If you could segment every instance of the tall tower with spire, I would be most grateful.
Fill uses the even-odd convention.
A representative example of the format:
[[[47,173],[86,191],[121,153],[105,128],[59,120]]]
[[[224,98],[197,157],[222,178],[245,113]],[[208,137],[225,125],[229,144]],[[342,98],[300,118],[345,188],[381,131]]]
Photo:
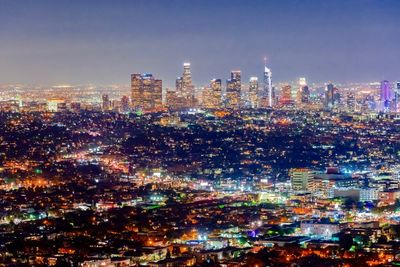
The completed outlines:
[[[263,89],[261,97],[262,105],[262,106],[266,107],[264,106],[272,107],[273,105],[273,94],[272,89],[273,91],[272,84],[272,74],[271,70],[267,67],[267,59],[268,58],[264,57],[264,66],[263,85]]]
[[[192,80],[191,68],[191,64],[187,62],[186,61],[183,65],[183,72],[182,76],[177,78],[176,81],[176,92],[179,97],[180,97],[181,101],[181,106],[186,108],[194,106],[195,98],[194,99],[195,93],[195,89]]]

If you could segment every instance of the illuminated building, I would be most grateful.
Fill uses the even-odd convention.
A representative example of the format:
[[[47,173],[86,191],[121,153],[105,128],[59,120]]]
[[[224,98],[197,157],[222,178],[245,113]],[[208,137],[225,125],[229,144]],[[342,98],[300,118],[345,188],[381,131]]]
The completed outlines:
[[[175,82],[175,88],[176,92],[181,92],[182,94],[183,83],[183,81],[182,77],[177,77],[176,81]]]
[[[280,99],[281,104],[286,105],[288,105],[293,104],[292,95],[292,87],[288,84],[286,84],[282,86],[281,98]]]
[[[220,79],[213,79],[208,87],[204,88],[203,93],[203,105],[205,108],[216,109],[221,108],[222,104],[222,83]]]
[[[325,107],[329,109],[333,107],[334,103],[334,85],[331,83],[330,83],[326,85],[325,94]]]
[[[188,108],[193,107],[195,103],[195,93],[194,86],[192,82],[192,78],[191,74],[190,63],[184,63],[183,66],[184,67],[182,76],[177,78],[175,84],[176,95],[173,98],[178,101],[173,101],[171,102],[176,102],[174,106],[172,107],[179,108]]]
[[[252,108],[257,108],[259,103],[258,102],[258,95],[259,91],[258,78],[256,77],[250,77],[249,84],[249,90],[248,90],[250,106]]]
[[[356,101],[355,98],[355,94],[351,92],[348,92],[347,95],[346,103],[347,105],[347,111],[352,112],[356,111],[355,110]]]
[[[105,111],[109,111],[111,108],[111,101],[109,100],[109,96],[107,94],[103,94],[102,97],[102,110]]]
[[[81,109],[81,103],[77,102],[74,102],[70,103],[70,110],[74,112],[79,112]]]
[[[264,65],[263,84],[263,90],[260,97],[261,105],[263,107],[272,107],[274,103],[273,102],[273,96],[272,77],[272,73],[270,69],[267,66],[266,62],[267,62],[266,58],[264,58],[265,63]]]
[[[380,95],[381,107],[381,111],[386,112],[390,111],[391,106],[393,99],[393,94],[391,86],[389,82],[390,81],[385,80],[381,82],[380,87]]]
[[[290,174],[292,189],[296,191],[310,191],[312,187],[313,178],[314,176],[314,172],[309,169],[303,168],[301,169],[292,169],[290,170]]]
[[[65,105],[65,100],[63,99],[58,98],[55,98],[47,100],[47,110],[51,112],[58,112],[60,108],[64,103]]]
[[[182,78],[182,91],[183,95],[192,96],[194,95],[194,86],[192,82],[192,78],[191,74],[190,63],[184,63],[183,66],[184,68]]]
[[[241,71],[232,71],[231,74],[231,78],[227,80],[226,96],[227,100],[227,107],[232,109],[236,109],[239,108],[241,99]]]
[[[310,91],[308,86],[307,85],[306,78],[302,77],[304,78],[299,78],[297,95],[296,96],[298,105],[299,104],[304,104],[309,103],[310,95]]]
[[[337,107],[340,103],[341,96],[340,95],[338,88],[334,87],[335,86],[331,83],[330,83],[326,85],[325,94],[325,108],[327,109],[331,109]]]
[[[308,86],[306,85],[302,87],[301,92],[301,102],[304,103],[309,103],[310,101],[310,91]]]
[[[162,108],[162,81],[158,79],[154,79],[153,74],[132,74],[131,79],[132,107],[135,109],[141,109],[144,111],[151,111],[158,110]]]
[[[122,96],[121,101],[121,112],[125,113],[129,111],[129,98],[126,96]]]
[[[347,227],[347,224],[327,221],[322,222],[320,221],[302,221],[300,224],[300,228],[303,235],[315,237],[317,238],[328,239],[332,238],[332,235],[338,233],[343,229]]]
[[[397,81],[395,84],[395,110],[396,112],[400,112],[400,81]]]

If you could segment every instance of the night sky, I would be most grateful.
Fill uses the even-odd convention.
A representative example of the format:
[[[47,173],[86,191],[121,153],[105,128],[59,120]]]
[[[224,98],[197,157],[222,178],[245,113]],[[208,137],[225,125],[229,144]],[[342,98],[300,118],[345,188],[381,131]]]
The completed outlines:
[[[400,79],[400,1],[339,0],[311,1],[200,0],[173,1],[167,0],[115,0],[111,1],[91,0],[58,0],[0,0],[0,83],[71,84],[92,83],[96,84],[129,83],[131,72],[150,72],[163,79],[166,86],[173,85],[175,77],[181,75],[183,62],[188,61],[192,63],[193,78],[196,85],[203,85],[213,78],[227,79],[231,69],[242,69],[244,80],[253,75],[261,77],[263,68],[263,57],[268,56],[274,81],[293,80],[304,75],[309,81],[320,82],[372,81],[384,79],[395,80]]]

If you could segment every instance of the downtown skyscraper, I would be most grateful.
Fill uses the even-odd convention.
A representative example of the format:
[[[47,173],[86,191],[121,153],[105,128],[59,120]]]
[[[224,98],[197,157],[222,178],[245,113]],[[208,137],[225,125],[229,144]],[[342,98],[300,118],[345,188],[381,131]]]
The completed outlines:
[[[141,110],[146,112],[158,110],[162,108],[162,80],[154,78],[152,74],[145,73],[147,74],[131,74],[131,102],[133,110]]]
[[[241,70],[231,71],[231,78],[227,80],[226,95],[226,107],[232,109],[237,109],[240,107],[241,101]]]
[[[383,81],[381,81],[380,88],[380,96],[381,104],[380,102],[381,107],[381,111],[386,112],[388,112],[392,110],[393,100],[394,96],[393,92],[392,87],[389,81],[385,80]]]
[[[203,91],[203,107],[211,109],[218,109],[222,107],[222,83],[221,79],[212,79],[209,86],[205,87]]]
[[[176,83],[176,90],[177,96],[183,99],[185,103],[184,102],[184,106],[189,107],[193,107],[195,103],[195,90],[192,80],[191,68],[191,64],[187,62],[183,64],[183,72],[182,76],[177,78]]]
[[[260,95],[261,107],[272,107],[274,103],[273,102],[273,95],[272,78],[272,74],[271,70],[267,67],[267,61],[265,57],[264,60],[264,64],[263,83],[263,90],[262,90]]]
[[[249,82],[249,88],[248,92],[249,104],[251,108],[257,108],[259,105],[259,96],[258,98],[259,89],[258,78],[256,77],[250,77]]]

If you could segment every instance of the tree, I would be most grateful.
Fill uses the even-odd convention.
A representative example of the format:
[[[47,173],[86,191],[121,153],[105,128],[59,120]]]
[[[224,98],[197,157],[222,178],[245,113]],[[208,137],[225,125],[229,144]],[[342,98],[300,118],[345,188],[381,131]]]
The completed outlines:
[[[349,234],[341,234],[339,237],[339,244],[341,248],[345,250],[349,250],[353,245],[353,237]]]

